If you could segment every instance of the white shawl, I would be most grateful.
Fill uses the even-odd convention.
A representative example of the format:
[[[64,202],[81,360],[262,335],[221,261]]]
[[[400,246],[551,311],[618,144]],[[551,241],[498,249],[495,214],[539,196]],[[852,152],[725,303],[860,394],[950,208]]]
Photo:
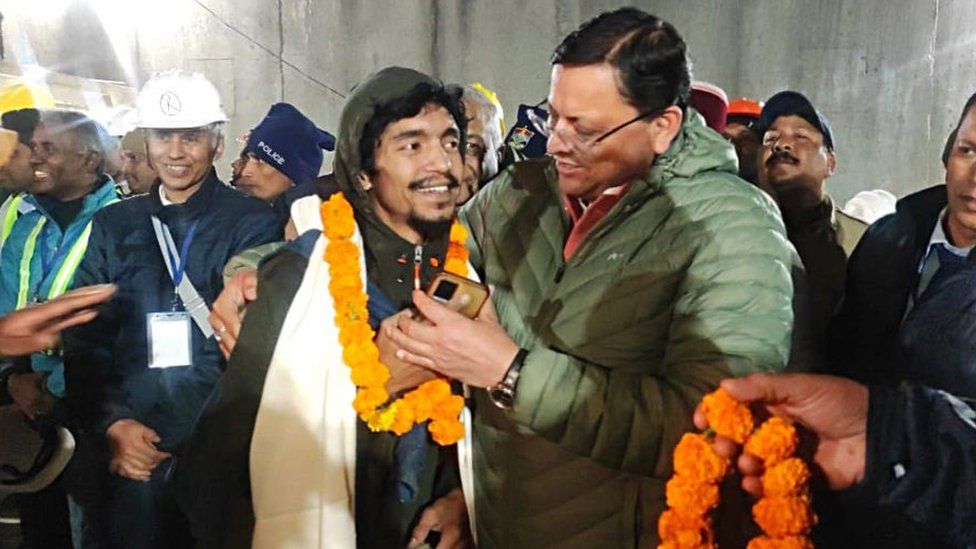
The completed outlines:
[[[253,544],[256,549],[303,548],[355,549],[356,545],[354,496],[356,452],[356,414],[351,405],[356,393],[349,369],[343,362],[329,286],[328,265],[322,260],[328,239],[323,234],[317,241],[303,279],[285,319],[268,372],[252,438],[250,457],[250,473],[255,521]],[[458,444],[462,483],[473,531],[474,521],[470,413],[464,409],[465,440]],[[321,228],[318,196],[299,199],[293,204],[292,215],[300,234],[308,229]],[[357,229],[352,241],[362,249],[362,237]],[[365,288],[366,269],[362,254],[360,264]]]

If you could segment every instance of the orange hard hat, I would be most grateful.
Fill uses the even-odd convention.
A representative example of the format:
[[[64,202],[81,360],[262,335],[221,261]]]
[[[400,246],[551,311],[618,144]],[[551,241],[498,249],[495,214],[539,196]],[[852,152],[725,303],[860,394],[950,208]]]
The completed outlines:
[[[760,116],[763,106],[762,102],[757,101],[743,97],[730,101],[727,116],[748,116],[757,118]]]

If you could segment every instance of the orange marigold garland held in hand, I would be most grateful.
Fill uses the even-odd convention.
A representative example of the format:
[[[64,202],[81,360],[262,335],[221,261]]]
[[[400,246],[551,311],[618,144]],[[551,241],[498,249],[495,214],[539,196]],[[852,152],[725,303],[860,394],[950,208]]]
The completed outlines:
[[[411,430],[416,423],[429,422],[427,428],[435,442],[441,445],[454,444],[464,436],[464,428],[458,417],[465,403],[462,397],[452,394],[448,379],[440,378],[426,382],[392,403],[385,386],[390,376],[389,369],[379,359],[379,351],[374,342],[375,333],[369,325],[368,297],[363,286],[360,261],[361,249],[351,240],[356,228],[353,208],[342,193],[335,193],[320,206],[324,234],[328,239],[324,259],[329,268],[330,279],[329,290],[334,302],[336,324],[339,330],[339,342],[343,347],[343,359],[351,371],[351,379],[357,387],[357,394],[353,404],[354,409],[373,431],[390,431],[400,436]],[[467,231],[455,220],[451,227],[445,269],[460,276],[467,276],[468,251],[465,245]]]
[[[753,417],[747,405],[737,401],[719,388],[702,399],[702,408],[710,427],[715,433],[744,445],[744,450],[762,459],[765,465],[763,477],[764,497],[753,506],[753,518],[766,534],[750,541],[747,549],[808,549],[814,546],[807,536],[817,519],[811,508],[808,486],[810,471],[802,460],[793,456],[797,446],[797,436],[794,426],[779,418],[772,417],[755,430]],[[709,514],[719,503],[719,484],[729,472],[729,462],[714,451],[711,438],[703,434],[685,433],[674,451],[674,475],[666,485],[666,498],[669,509],[661,515],[658,525],[661,542],[660,549],[707,549],[716,547]]]

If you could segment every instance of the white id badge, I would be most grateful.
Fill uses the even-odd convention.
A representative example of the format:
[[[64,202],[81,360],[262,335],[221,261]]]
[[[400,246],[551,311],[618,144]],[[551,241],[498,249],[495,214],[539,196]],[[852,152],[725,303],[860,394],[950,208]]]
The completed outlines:
[[[192,365],[191,342],[191,318],[187,312],[172,312],[168,313],[147,313],[148,343],[148,359],[150,368],[166,368]]]

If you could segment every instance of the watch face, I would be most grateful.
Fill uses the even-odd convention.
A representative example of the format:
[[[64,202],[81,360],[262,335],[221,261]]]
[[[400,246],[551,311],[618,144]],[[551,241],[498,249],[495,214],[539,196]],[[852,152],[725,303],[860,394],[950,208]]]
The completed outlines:
[[[508,387],[502,386],[493,387],[489,392],[489,396],[493,403],[500,408],[507,409],[511,408],[514,404],[514,394]]]

